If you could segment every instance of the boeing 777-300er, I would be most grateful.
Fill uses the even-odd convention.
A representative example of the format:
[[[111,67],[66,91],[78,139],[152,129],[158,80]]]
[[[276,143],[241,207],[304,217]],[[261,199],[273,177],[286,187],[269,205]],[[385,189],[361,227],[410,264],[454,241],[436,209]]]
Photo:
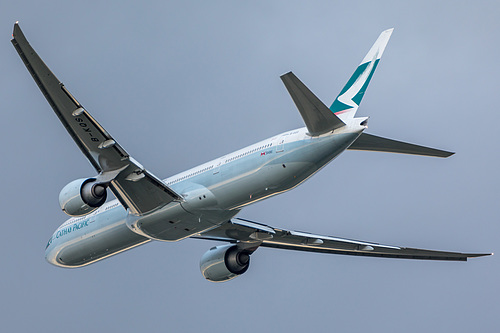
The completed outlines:
[[[153,240],[164,241],[178,241],[189,237],[217,241],[223,243],[208,250],[201,258],[200,268],[204,278],[215,282],[226,281],[244,273],[249,267],[250,255],[260,247],[350,255],[414,259],[465,261],[469,258],[490,255],[437,251],[385,245],[278,228],[236,217],[243,207],[295,188],[317,172],[346,149],[390,152],[441,157],[448,157],[454,153],[375,136],[364,132],[367,127],[367,117],[355,117],[356,112],[391,35],[392,29],[382,32],[331,106],[327,107],[291,72],[280,76],[307,126],[282,133],[163,180],[155,176],[129,155],[71,94],[45,64],[30,45],[16,22],[14,26],[12,43],[43,94],[70,135],[95,169],[96,176],[73,180],[60,191],[59,200],[62,210],[71,217],[54,232],[47,245],[45,255],[47,262],[62,267],[78,267],[87,265]],[[107,189],[111,191],[117,199],[107,202]]]

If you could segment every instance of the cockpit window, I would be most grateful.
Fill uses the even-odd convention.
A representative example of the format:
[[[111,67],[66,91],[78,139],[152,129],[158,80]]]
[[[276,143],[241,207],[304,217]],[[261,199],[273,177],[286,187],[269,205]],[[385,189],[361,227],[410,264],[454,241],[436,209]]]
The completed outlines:
[[[48,242],[45,249],[49,248],[48,247],[52,242],[52,237],[51,237]]]

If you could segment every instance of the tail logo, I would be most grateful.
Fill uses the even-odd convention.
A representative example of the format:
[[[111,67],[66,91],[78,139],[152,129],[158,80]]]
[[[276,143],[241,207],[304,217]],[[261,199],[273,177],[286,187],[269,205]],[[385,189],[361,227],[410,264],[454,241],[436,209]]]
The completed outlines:
[[[362,99],[368,85],[377,66],[380,59],[377,59],[378,55],[378,51],[372,60],[363,64],[358,67],[345,86],[339,95],[329,109],[336,114],[339,114],[350,111],[352,108],[357,109]]]

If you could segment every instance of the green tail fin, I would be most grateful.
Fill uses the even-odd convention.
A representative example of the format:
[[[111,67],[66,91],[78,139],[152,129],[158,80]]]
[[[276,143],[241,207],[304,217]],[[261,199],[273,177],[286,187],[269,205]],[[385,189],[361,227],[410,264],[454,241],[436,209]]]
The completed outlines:
[[[330,108],[331,111],[342,118],[347,117],[354,117],[357,110],[375,70],[378,64],[387,44],[392,33],[393,29],[389,29],[382,32],[363,60],[335,100]]]

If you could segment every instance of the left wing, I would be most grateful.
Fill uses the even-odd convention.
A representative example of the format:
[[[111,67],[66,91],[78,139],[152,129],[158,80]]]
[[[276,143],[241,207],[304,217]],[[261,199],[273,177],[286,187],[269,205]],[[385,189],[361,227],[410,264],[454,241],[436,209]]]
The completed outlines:
[[[312,234],[307,232],[293,231],[275,228],[255,222],[239,218],[235,218],[217,228],[192,237],[202,239],[223,241],[235,243],[240,243],[242,247],[246,247],[255,249],[259,246],[292,250],[337,254],[393,258],[431,260],[465,261],[469,258],[491,255],[491,253],[479,254],[474,254],[429,250],[385,245],[369,242],[353,240],[336,237]]]
[[[142,215],[165,205],[173,200],[181,200],[180,196],[166,186],[162,181],[146,170],[125,151],[70,93],[51,71],[34,50],[28,42],[17,22],[14,26],[12,43],[46,99],[70,135],[86,157],[99,174],[97,181],[108,185],[116,196],[126,208],[130,209],[133,214]]]

